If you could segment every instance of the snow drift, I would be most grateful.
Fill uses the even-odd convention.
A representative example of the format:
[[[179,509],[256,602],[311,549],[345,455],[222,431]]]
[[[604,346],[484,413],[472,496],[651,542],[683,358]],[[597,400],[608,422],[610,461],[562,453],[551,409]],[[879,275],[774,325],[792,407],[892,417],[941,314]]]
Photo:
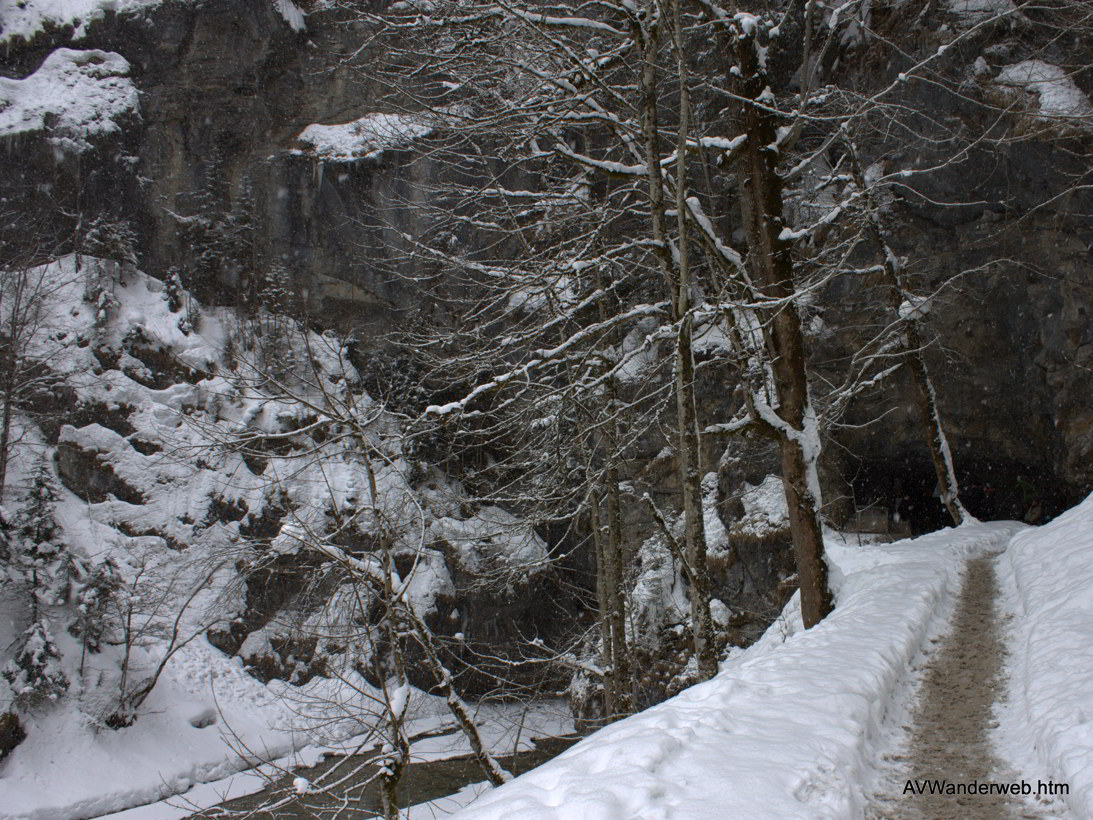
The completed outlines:
[[[1062,797],[1079,820],[1093,819],[1093,588],[1093,495],[1047,525],[1018,533],[998,565],[1005,606],[1012,616],[1007,669],[1009,677],[1008,703],[999,709],[1001,751],[1026,777],[1069,785],[1069,794]]]

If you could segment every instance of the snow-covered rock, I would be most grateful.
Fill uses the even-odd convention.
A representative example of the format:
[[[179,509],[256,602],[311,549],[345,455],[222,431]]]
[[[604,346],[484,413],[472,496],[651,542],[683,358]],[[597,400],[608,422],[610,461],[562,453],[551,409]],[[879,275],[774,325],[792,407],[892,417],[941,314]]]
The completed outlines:
[[[90,149],[93,139],[120,131],[119,119],[136,113],[139,106],[137,89],[129,77],[130,64],[117,53],[98,50],[82,51],[60,47],[52,52],[34,73],[23,79],[0,78],[0,137],[40,131],[49,132],[48,140],[57,150],[79,153]]]
[[[1068,73],[1059,66],[1033,59],[1005,66],[994,79],[995,84],[1031,93],[1039,99],[1033,114],[1041,119],[1057,121],[1067,124],[1093,127],[1093,104]]]
[[[310,124],[297,136],[297,140],[307,145],[307,152],[326,161],[345,162],[379,157],[384,150],[401,148],[432,133],[434,127],[420,115],[381,113],[372,113],[346,123],[328,125]]]

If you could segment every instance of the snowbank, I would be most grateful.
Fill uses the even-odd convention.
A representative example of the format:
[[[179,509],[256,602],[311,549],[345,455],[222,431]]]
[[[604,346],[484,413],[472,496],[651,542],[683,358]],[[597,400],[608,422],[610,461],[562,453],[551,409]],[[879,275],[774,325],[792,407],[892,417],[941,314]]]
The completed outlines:
[[[49,141],[56,147],[78,153],[91,147],[88,139],[119,131],[118,118],[138,111],[138,92],[129,77],[129,62],[114,52],[58,48],[49,55],[36,72],[21,80],[0,78],[0,137],[39,131],[50,131]]]
[[[1028,529],[1016,535],[998,565],[1004,604],[1014,617],[1010,624],[1008,671],[1009,680],[1008,703],[998,712],[1000,749],[1017,770],[1026,772],[1026,778],[1068,784],[1070,795],[1063,797],[1078,820],[1093,819],[1093,644],[1090,639],[1093,634],[1093,494],[1081,504],[1043,527]]]
[[[838,588],[838,608],[827,620],[808,632],[801,630],[796,598],[760,642],[723,664],[719,676],[651,709],[603,729],[549,763],[486,795],[456,816],[468,818],[576,819],[706,817],[775,820],[841,820],[862,815],[865,775],[907,667],[926,640],[945,624],[966,558],[1003,545],[1014,530],[1015,524],[974,524],[891,545],[857,547],[829,542],[829,554],[845,577]]]
[[[0,781],[0,817],[33,820],[54,820],[90,816],[185,791],[195,782],[220,778],[246,765],[232,750],[245,746],[256,753],[279,757],[304,743],[290,732],[292,714],[273,691],[247,674],[242,665],[202,641],[194,642],[176,656],[167,675],[153,691],[144,714],[133,726],[115,731],[94,729],[74,702],[29,719],[29,739],[5,763]]]

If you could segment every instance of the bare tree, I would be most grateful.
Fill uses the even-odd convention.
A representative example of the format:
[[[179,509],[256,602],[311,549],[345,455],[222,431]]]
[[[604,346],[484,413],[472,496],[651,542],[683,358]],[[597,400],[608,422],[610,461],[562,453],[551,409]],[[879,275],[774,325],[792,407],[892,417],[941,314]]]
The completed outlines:
[[[57,338],[52,307],[57,295],[70,284],[73,277],[65,274],[61,266],[50,264],[47,257],[37,256],[0,260],[0,388],[0,497],[6,484],[9,464],[19,439],[15,423],[18,413],[31,411],[34,401],[43,397],[56,382],[53,366],[75,339]]]

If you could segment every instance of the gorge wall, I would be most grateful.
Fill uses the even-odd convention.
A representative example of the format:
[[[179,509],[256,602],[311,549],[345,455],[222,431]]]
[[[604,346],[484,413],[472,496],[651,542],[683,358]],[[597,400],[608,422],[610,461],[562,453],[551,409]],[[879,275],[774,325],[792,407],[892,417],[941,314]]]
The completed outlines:
[[[65,246],[89,214],[102,213],[135,225],[140,266],[157,277],[194,263],[182,226],[207,203],[199,194],[215,185],[225,192],[224,209],[252,208],[256,255],[263,264],[281,263],[323,321],[374,338],[395,326],[403,312],[415,308],[412,294],[392,272],[402,264],[388,249],[401,230],[413,234],[421,218],[400,204],[428,197],[429,182],[446,170],[393,140],[357,158],[320,157],[297,139],[308,125],[347,123],[374,112],[378,92],[367,79],[367,28],[331,4],[311,3],[307,15],[283,0],[171,0],[161,3],[86,3],[92,14],[77,24],[49,24],[28,39],[8,25],[0,71],[11,80],[27,79],[58,47],[121,54],[140,99],[137,107],[83,151],[58,147],[47,117],[40,127],[2,132],[4,208],[33,216],[39,250]],[[892,205],[900,216],[895,241],[924,283],[946,285],[929,321],[938,341],[931,352],[940,402],[958,463],[967,481],[1012,486],[1020,479],[1031,483],[1057,511],[1093,486],[1093,339],[1088,318],[1093,302],[1090,192],[1079,183],[1088,170],[1090,135],[1021,134],[1019,121],[1002,124],[1015,138],[994,144],[931,176],[931,187]],[[929,460],[907,384],[898,379],[895,407],[859,403],[850,413],[851,426],[835,431],[834,466],[862,503],[887,500],[907,487],[929,492]],[[949,58],[969,68],[968,94],[976,94],[975,61],[1018,59],[1023,35],[1019,25],[991,26]],[[853,321],[855,305],[867,297],[844,279],[824,293],[822,310]],[[958,101],[920,91],[918,102],[929,117],[972,117]],[[900,68],[863,60],[857,64],[864,84]],[[205,300],[230,302],[241,281],[217,282]],[[1019,513],[1018,490],[996,514]],[[9,248],[28,237],[23,230],[7,232]],[[1092,78],[1087,70],[1073,78],[1088,93]],[[1058,46],[1071,51],[1088,46],[1076,37]]]

